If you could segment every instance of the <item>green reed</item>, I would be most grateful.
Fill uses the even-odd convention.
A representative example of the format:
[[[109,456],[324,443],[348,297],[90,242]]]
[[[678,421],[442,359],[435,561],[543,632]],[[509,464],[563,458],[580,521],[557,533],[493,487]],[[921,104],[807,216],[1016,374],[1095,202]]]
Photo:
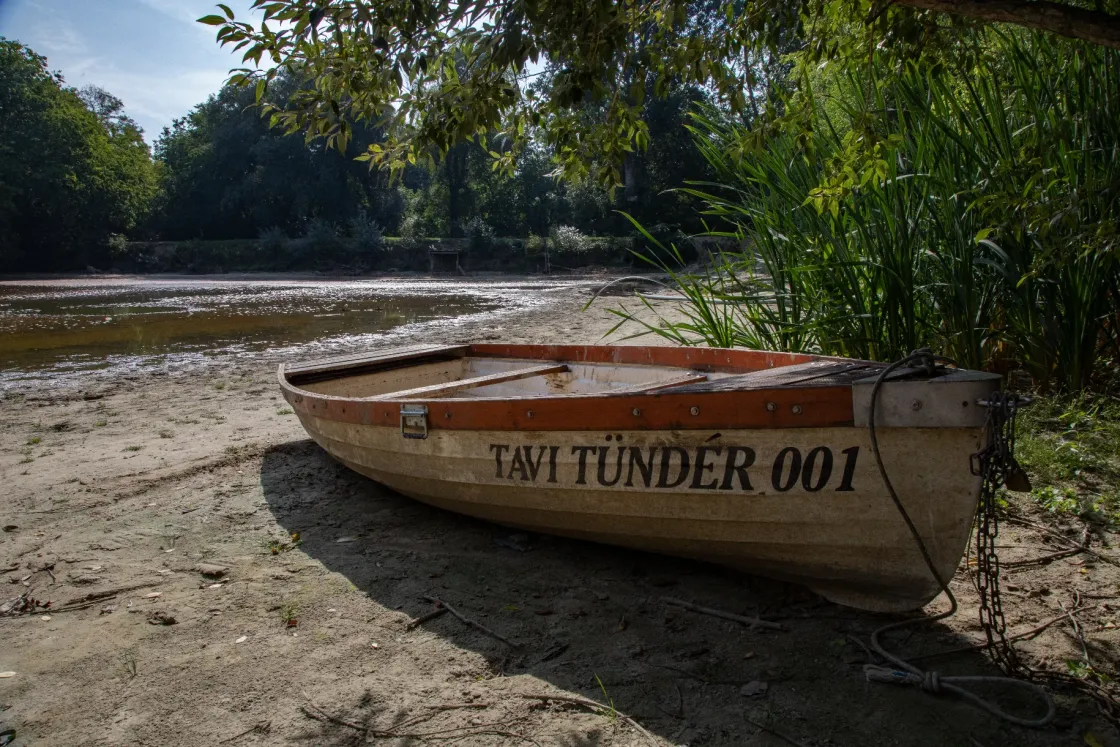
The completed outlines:
[[[927,344],[973,368],[1018,361],[1040,385],[1076,390],[1089,385],[1099,359],[1117,359],[1117,331],[1120,326],[1120,264],[1117,257],[1117,219],[1120,196],[1120,88],[1116,51],[1040,36],[991,33],[985,63],[957,74],[912,66],[891,71],[875,63],[831,75],[818,83],[818,108],[809,149],[803,134],[781,133],[762,140],[742,124],[725,121],[712,109],[696,112],[690,127],[717,180],[690,185],[683,190],[701,199],[705,215],[729,228],[711,234],[738,240],[741,250],[717,256],[713,266],[697,273],[678,272],[655,259],[684,296],[684,322],[640,322],[642,331],[687,344],[732,345],[888,360]],[[623,322],[638,321],[638,314],[618,310]]]

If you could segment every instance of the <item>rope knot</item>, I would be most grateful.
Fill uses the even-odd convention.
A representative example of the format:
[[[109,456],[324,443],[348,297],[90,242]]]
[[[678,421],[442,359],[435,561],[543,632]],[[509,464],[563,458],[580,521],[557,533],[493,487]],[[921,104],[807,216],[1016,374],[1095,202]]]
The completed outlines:
[[[925,671],[920,687],[923,691],[933,694],[941,694],[941,689],[940,674],[936,671]]]

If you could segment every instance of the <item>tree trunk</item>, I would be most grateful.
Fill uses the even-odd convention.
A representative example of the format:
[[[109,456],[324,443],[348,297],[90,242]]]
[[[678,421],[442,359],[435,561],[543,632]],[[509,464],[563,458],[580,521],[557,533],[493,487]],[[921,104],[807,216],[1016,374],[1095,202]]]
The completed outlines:
[[[953,14],[984,22],[1002,22],[1082,40],[1108,47],[1120,49],[1120,16],[1057,2],[1025,0],[895,0],[897,5]]]

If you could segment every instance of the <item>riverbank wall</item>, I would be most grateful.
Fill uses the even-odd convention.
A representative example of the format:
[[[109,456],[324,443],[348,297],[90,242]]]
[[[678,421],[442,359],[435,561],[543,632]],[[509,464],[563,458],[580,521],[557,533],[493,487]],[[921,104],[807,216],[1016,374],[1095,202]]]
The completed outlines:
[[[99,269],[128,273],[184,273],[217,274],[235,272],[339,272],[357,274],[377,272],[480,272],[545,273],[591,268],[650,269],[660,261],[670,266],[692,263],[700,256],[720,249],[719,243],[708,239],[689,238],[674,244],[675,250],[662,250],[637,237],[585,237],[559,246],[544,238],[491,238],[484,242],[461,238],[385,238],[373,244],[344,238],[330,240],[290,239],[279,242],[263,239],[130,242],[114,252],[112,267]]]

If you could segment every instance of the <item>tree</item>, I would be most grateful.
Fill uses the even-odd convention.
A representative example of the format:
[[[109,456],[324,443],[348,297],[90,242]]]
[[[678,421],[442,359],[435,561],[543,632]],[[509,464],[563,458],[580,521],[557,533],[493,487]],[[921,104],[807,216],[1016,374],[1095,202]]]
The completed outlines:
[[[264,16],[259,25],[238,19],[228,7],[199,21],[217,27],[217,41],[244,50],[244,62],[267,66],[235,70],[230,82],[255,86],[258,99],[281,72],[297,70],[315,82],[290,99],[287,107],[270,109],[277,124],[345,147],[356,121],[384,127],[388,136],[362,156],[397,173],[407,165],[445,156],[455,144],[500,131],[515,147],[491,154],[508,173],[513,171],[517,151],[537,126],[564,176],[578,180],[590,174],[609,186],[623,184],[622,167],[629,154],[648,146],[648,127],[640,115],[646,98],[663,96],[675,85],[694,85],[710,91],[717,103],[738,115],[758,104],[743,95],[752,91],[761,71],[751,63],[751,51],[780,49],[795,37],[815,56],[858,55],[880,42],[920,52],[933,46],[946,11],[953,13],[950,26],[963,19],[1014,23],[1120,46],[1120,16],[1110,12],[1115,0],[1101,0],[1093,10],[1075,4],[1021,0],[799,0],[683,0],[572,2],[564,0],[422,0],[401,4],[360,0],[253,0],[252,7]],[[544,61],[553,68],[552,85],[543,93],[531,84],[533,66]],[[589,101],[601,107],[602,117],[589,125],[579,114]]]
[[[388,188],[386,175],[371,174],[365,166],[325,147],[323,142],[305,143],[301,137],[286,137],[253,109],[254,93],[228,86],[165,129],[156,143],[155,154],[163,169],[164,201],[148,226],[150,232],[166,239],[218,239],[255,238],[266,229],[279,228],[291,236],[300,235],[314,219],[342,227],[363,213],[387,230],[396,230],[401,208],[395,191]],[[269,99],[281,105],[303,85],[293,77],[278,78]],[[360,127],[355,130],[355,147],[364,148],[379,139],[378,131]]]
[[[107,236],[132,230],[148,208],[157,188],[155,170],[139,129],[121,114],[119,101],[104,92],[90,98],[103,100],[105,121],[87,107],[79,93],[64,87],[62,76],[48,71],[45,59],[17,42],[0,38],[0,262],[5,271],[74,269],[109,261]]]

